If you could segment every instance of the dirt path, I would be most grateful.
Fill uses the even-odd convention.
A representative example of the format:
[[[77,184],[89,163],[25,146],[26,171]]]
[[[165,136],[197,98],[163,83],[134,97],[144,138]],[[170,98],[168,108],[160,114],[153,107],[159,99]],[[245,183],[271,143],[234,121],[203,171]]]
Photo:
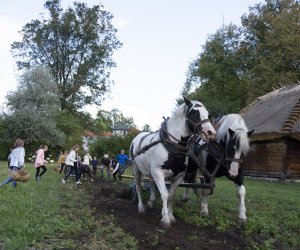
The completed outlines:
[[[126,232],[134,236],[138,243],[138,249],[186,249],[190,250],[195,249],[208,249],[212,250],[217,249],[246,249],[250,247],[248,240],[243,237],[241,232],[237,229],[232,229],[222,233],[217,232],[215,228],[211,227],[199,227],[188,224],[177,218],[177,222],[169,229],[164,229],[160,227],[161,211],[161,207],[157,207],[151,210],[148,208],[144,214],[137,213],[137,203],[132,201],[128,188],[124,188],[124,185],[117,183],[113,184],[97,179],[93,184],[88,187],[94,196],[93,207],[94,205],[96,213],[100,213],[113,214],[118,224]]]

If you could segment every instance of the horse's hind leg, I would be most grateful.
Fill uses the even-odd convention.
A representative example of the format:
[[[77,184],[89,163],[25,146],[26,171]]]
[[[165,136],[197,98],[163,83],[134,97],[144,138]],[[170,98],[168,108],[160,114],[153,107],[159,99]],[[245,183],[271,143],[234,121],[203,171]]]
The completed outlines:
[[[153,172],[152,171],[152,175],[158,188],[159,189],[162,201],[162,214],[161,225],[166,228],[170,228],[171,226],[168,209],[168,191],[166,187],[164,177],[160,170]]]
[[[139,213],[143,213],[145,212],[144,205],[142,199],[142,191],[141,180],[142,176],[141,172],[135,164],[133,164],[134,180],[135,180],[136,188],[138,199],[138,209]]]
[[[148,204],[150,208],[153,208],[155,200],[156,200],[156,191],[155,187],[156,187],[155,183],[153,179],[151,179],[150,182],[150,198]]]
[[[168,209],[170,222],[172,223],[176,222],[176,220],[174,216],[173,217],[173,212],[172,203],[174,199],[175,195],[176,188],[177,188],[179,184],[182,180],[184,173],[184,172],[180,173],[179,173],[175,179],[173,181],[171,185],[171,187],[169,191],[168,202]]]

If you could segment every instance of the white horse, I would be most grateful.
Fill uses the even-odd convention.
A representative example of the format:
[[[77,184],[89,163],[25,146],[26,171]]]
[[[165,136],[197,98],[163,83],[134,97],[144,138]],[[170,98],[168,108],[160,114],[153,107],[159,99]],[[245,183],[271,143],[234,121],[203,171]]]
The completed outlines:
[[[172,116],[163,123],[161,129],[153,133],[149,133],[143,132],[137,135],[133,140],[130,147],[130,154],[133,161],[132,163],[138,198],[138,211],[141,213],[145,211],[141,193],[141,179],[142,175],[147,176],[153,179],[159,190],[162,201],[162,218],[161,223],[163,227],[170,227],[172,222],[176,221],[173,215],[172,206],[172,201],[174,197],[176,188],[182,180],[186,167],[185,161],[187,150],[187,143],[191,135],[198,133],[204,140],[213,139],[216,132],[208,119],[208,112],[202,103],[197,101],[190,101],[185,98],[185,103],[178,107]],[[153,183],[150,188],[151,192],[150,199],[148,203],[151,208],[155,200],[155,186]],[[172,183],[169,191],[167,190],[165,182],[166,177]]]
[[[244,199],[245,201],[246,190],[243,184],[243,169],[241,164],[243,158],[247,153],[249,149],[249,139],[254,130],[249,131],[242,117],[237,114],[228,114],[230,115],[223,116],[216,125],[217,134],[216,135],[216,139],[217,143],[206,142],[200,141],[198,145],[194,150],[194,156],[198,159],[189,158],[186,177],[186,182],[195,182],[196,178],[197,170],[201,169],[205,179],[205,183],[213,183],[215,177],[225,176],[236,184],[239,201],[239,219],[242,221],[246,221],[246,209]],[[210,190],[206,189],[201,189],[201,215],[208,215],[208,199]],[[186,189],[181,200],[186,201],[188,200],[188,189]]]

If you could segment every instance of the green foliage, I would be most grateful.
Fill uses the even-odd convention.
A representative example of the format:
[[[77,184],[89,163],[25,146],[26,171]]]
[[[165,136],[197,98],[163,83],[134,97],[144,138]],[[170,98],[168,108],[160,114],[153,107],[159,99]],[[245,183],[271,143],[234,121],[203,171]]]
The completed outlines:
[[[300,51],[298,46],[300,39],[300,29],[299,25],[300,17],[300,7],[298,1],[290,0],[266,0],[266,4],[258,4],[251,8],[249,14],[242,17],[242,24],[244,28],[244,32],[245,40],[243,49],[247,52],[245,67],[248,67],[248,74],[251,78],[253,97],[258,96],[270,91],[280,85],[285,85],[297,82],[300,78],[299,66],[300,60]]]
[[[109,154],[110,156],[114,156],[119,153],[121,149],[124,149],[126,154],[129,154],[129,148],[132,141],[135,136],[137,135],[138,131],[134,131],[127,134],[129,135],[123,136],[113,136],[109,138],[101,137],[94,141],[89,145],[90,152],[93,156],[97,156],[100,157],[104,154]]]
[[[64,149],[68,150],[76,144],[82,145],[82,137],[84,133],[84,129],[77,116],[65,110],[57,114],[56,119],[58,129],[64,133],[66,137],[65,145],[64,143],[62,146]]]
[[[55,117],[59,110],[59,96],[57,87],[49,71],[42,67],[39,66],[27,71],[21,76],[17,90],[8,94],[7,97],[7,105],[9,112],[5,114],[5,118],[10,137],[15,138],[22,138],[25,140],[26,144],[32,147],[36,147],[41,144],[62,145],[64,142],[64,136],[56,127]]]
[[[216,180],[216,187],[213,194],[209,199],[208,203],[209,211],[209,217],[201,217],[200,212],[200,201],[194,196],[190,196],[191,200],[184,204],[180,202],[181,191],[177,192],[177,203],[173,206],[175,215],[179,216],[187,222],[202,227],[212,225],[216,227],[219,231],[223,232],[233,227],[241,228],[241,232],[252,241],[251,249],[275,249],[279,244],[284,249],[298,249],[300,246],[300,201],[299,197],[300,193],[300,187],[299,183],[281,183],[250,179],[246,178],[245,183],[247,193],[245,200],[247,211],[247,221],[245,225],[241,227],[238,220],[238,200],[236,196],[236,189],[233,183],[225,178],[220,178]],[[261,243],[255,242],[258,236],[260,239]]]
[[[259,4],[249,8],[250,13],[242,16],[242,27],[238,27],[232,24],[221,28],[212,35],[209,36],[200,54],[189,66],[186,81],[182,89],[182,96],[188,96],[192,99],[197,99],[204,102],[211,115],[233,113],[238,112],[257,97],[265,94],[281,86],[299,82],[300,78],[300,50],[298,45],[300,42],[300,6],[298,1],[292,0],[266,0],[266,4]],[[177,104],[182,103],[182,98],[177,98]]]
[[[86,3],[75,2],[64,11],[61,6],[60,0],[47,0],[44,6],[49,15],[43,15],[43,17],[49,16],[49,19],[33,20],[25,25],[21,31],[22,37],[22,41],[12,43],[11,48],[14,56],[17,60],[18,69],[28,68],[38,64],[48,67],[53,75],[61,96],[61,110],[67,109],[75,112],[79,109],[88,104],[101,104],[104,95],[110,88],[113,83],[110,79],[110,69],[116,65],[112,59],[113,52],[122,45],[116,37],[116,30],[112,24],[112,14],[105,10],[102,5],[95,5],[89,9]]]

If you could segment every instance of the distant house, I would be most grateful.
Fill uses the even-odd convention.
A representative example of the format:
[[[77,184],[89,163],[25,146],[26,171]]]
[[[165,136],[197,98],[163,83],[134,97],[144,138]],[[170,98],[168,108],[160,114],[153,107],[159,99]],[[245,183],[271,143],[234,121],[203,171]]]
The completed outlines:
[[[115,125],[112,129],[113,136],[126,136],[130,130],[130,128],[125,124],[119,124]]]
[[[247,107],[240,112],[246,123],[249,130],[254,129],[254,132],[251,138],[251,148],[252,148],[245,159],[245,175],[285,179],[300,179],[300,84],[280,88],[260,97]]]

